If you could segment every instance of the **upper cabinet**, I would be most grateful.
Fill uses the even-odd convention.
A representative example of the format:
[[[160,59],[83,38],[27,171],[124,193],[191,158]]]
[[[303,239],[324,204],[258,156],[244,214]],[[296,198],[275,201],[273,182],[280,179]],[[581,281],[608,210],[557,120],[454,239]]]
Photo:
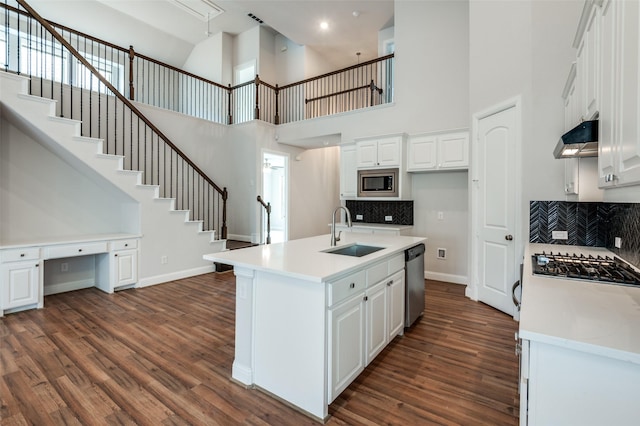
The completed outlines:
[[[602,57],[601,75],[599,155],[598,160],[599,186],[605,188],[640,184],[640,85],[639,81],[640,69],[640,3],[635,1],[610,0],[603,2],[600,11],[600,46]]]
[[[340,150],[340,199],[348,199],[355,198],[357,194],[357,183],[356,150],[356,145],[343,145]]]
[[[394,167],[402,167],[401,163],[404,137],[400,135],[361,139],[357,141],[356,148],[357,168]]]
[[[455,131],[457,132],[436,133],[413,135],[409,137],[407,153],[407,171],[412,172],[420,172],[442,170],[463,170],[468,169],[469,161],[469,135],[468,131]]]

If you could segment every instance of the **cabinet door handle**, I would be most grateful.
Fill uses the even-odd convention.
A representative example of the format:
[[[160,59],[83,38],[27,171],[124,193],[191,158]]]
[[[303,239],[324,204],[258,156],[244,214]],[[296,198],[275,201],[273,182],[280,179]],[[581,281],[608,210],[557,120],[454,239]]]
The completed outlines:
[[[387,286],[391,286],[393,284],[393,280],[390,280],[387,284]]]
[[[21,253],[20,256],[21,257],[25,257],[25,253]]]
[[[79,249],[78,252],[82,252],[82,249]]]
[[[364,296],[363,300],[366,302],[368,300],[368,296]]]
[[[349,289],[350,288],[352,289],[355,288],[355,283],[350,283]]]
[[[113,256],[117,257],[119,255],[117,253]]]
[[[128,247],[128,243],[125,243],[124,247]]]
[[[35,265],[35,267],[39,267],[39,263]]]

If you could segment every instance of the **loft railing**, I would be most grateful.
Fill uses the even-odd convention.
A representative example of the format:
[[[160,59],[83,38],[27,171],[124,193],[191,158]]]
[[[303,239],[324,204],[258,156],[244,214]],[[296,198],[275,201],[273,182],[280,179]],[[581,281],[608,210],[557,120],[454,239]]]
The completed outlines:
[[[0,24],[0,60],[5,70],[29,76],[31,94],[56,100],[56,115],[81,121],[81,135],[103,139],[105,153],[124,156],[124,169],[142,171],[142,184],[159,185],[161,197],[175,198],[175,209],[190,211],[190,220],[203,221],[203,230],[216,230],[216,238],[226,238],[226,210],[227,190],[218,186],[123,95],[126,75],[126,55],[117,47],[60,26],[55,27],[41,17],[23,0],[11,5],[5,0],[4,11]]]
[[[148,104],[223,124],[240,123],[257,119],[276,124],[292,122],[389,103],[393,101],[394,55],[389,55],[326,74],[283,86],[271,85],[256,76],[255,80],[233,86],[224,86],[136,52],[132,46],[126,49],[54,23],[50,23],[74,45],[104,77],[131,100]],[[15,23],[9,17],[15,10],[7,5],[17,0],[4,0],[4,20],[6,27]],[[0,40],[0,60],[4,52],[9,58],[11,48]],[[37,65],[48,72],[51,60],[40,60]],[[55,56],[56,50],[46,49],[43,53]]]

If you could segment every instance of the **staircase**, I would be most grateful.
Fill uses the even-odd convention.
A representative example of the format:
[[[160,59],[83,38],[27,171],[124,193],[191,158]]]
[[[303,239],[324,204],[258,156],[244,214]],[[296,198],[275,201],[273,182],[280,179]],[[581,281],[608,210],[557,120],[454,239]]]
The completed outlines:
[[[0,72],[0,104],[8,110],[5,115],[27,127],[38,142],[92,179],[102,179],[109,182],[138,203],[140,216],[130,219],[138,223],[142,236],[140,252],[139,286],[150,285],[213,271],[213,265],[201,259],[203,254],[226,250],[226,239],[216,239],[216,230],[203,231],[203,221],[190,219],[190,212],[186,210],[175,210],[176,200],[172,198],[160,198],[160,185],[143,185],[143,171],[125,170],[123,155],[104,154],[103,139],[81,136],[81,121],[56,117],[56,101],[29,95],[29,79],[12,73]]]

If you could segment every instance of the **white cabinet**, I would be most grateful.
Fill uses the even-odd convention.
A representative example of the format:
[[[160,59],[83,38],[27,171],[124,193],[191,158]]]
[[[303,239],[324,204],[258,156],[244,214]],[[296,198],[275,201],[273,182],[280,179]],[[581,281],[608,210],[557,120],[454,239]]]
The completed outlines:
[[[40,267],[41,261],[39,248],[24,248],[26,249],[7,250],[2,252],[0,256],[0,317],[4,311],[9,310],[41,306],[41,274]]]
[[[407,152],[407,171],[412,172],[417,172],[443,170],[461,170],[468,169],[469,161],[469,135],[468,131],[455,131],[457,132],[436,133],[413,135],[409,137]]]
[[[134,249],[124,250],[118,251],[113,254],[114,258],[112,262],[113,268],[111,276],[113,289],[129,285],[133,285],[137,282],[138,260],[138,251]]]
[[[388,335],[388,341],[390,341],[397,335],[401,334],[404,328],[405,310],[405,272],[403,268],[390,277],[386,282],[387,302],[388,309],[387,312],[387,317],[388,323],[387,327]]]
[[[365,369],[365,355],[363,349],[365,342],[365,303],[362,296],[358,295],[345,302],[329,311],[329,320],[331,324],[330,354],[331,358],[330,400],[334,399]]]
[[[399,254],[387,260],[377,263],[363,271],[352,274],[328,285],[328,299],[330,305],[328,311],[329,335],[329,401],[333,401],[364,369],[386,346],[396,336],[404,331],[404,254]]]
[[[640,4],[636,2],[613,0],[604,3],[602,8],[601,37],[603,61],[602,74],[602,106],[600,116],[599,165],[599,187],[627,186],[640,184],[640,121],[638,117],[640,113],[640,87],[638,76],[640,69]]]
[[[357,142],[356,147],[356,152],[357,168],[388,167],[400,167],[402,158],[403,140],[403,136],[388,136],[371,139],[362,139]]]
[[[346,145],[341,147],[340,154],[340,198],[343,199],[355,198],[357,194],[357,170],[356,145]]]
[[[388,308],[386,286],[386,282],[380,282],[366,290],[364,299],[366,308],[366,364],[368,365],[384,348],[388,342],[387,327],[387,318]]]
[[[396,225],[397,227],[379,224],[372,224],[358,225],[358,223],[354,223],[352,227],[348,227],[348,225],[342,224],[336,224],[336,232],[348,232],[366,234],[371,234],[395,236],[406,235],[410,234],[412,226],[404,225]]]
[[[557,345],[531,340],[522,340],[520,376],[520,424],[533,426],[540,425],[637,425],[640,409],[637,403],[637,392],[640,381],[640,364],[607,356],[605,350],[590,353],[572,349],[561,344]]]

